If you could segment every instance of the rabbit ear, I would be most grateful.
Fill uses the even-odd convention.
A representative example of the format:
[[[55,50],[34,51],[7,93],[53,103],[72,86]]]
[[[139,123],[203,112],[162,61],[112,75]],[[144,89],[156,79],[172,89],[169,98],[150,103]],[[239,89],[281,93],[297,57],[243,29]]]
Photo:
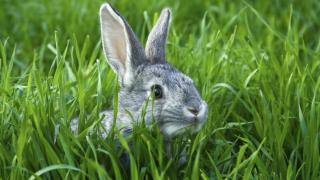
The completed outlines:
[[[122,85],[126,85],[131,83],[133,79],[133,73],[138,66],[146,62],[145,52],[140,43],[137,39],[134,33],[131,28],[122,16],[116,11],[107,3],[101,6],[100,11],[100,18],[102,39],[103,49],[105,54],[107,58],[107,61],[114,71],[118,74],[120,83]]]
[[[153,63],[166,63],[166,58],[165,49],[168,31],[171,18],[171,11],[168,7],[162,10],[162,11],[155,26],[152,29],[148,37],[145,50],[147,58]]]

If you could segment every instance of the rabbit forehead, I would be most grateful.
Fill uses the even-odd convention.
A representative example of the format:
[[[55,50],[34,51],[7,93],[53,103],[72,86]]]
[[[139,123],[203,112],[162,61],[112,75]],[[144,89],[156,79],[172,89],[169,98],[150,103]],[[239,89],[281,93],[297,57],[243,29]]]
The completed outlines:
[[[168,64],[155,64],[153,65],[148,65],[140,68],[137,72],[137,78],[142,78],[144,82],[156,81],[161,82],[166,85],[192,85],[193,87],[193,80],[184,74],[182,73],[172,66]]]

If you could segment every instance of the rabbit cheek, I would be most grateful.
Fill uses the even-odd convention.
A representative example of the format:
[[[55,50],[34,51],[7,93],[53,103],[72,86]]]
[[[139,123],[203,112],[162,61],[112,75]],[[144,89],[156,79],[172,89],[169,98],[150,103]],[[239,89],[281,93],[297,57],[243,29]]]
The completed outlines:
[[[174,123],[166,123],[164,124],[160,127],[160,128],[163,134],[168,137],[172,137],[183,133],[185,130],[185,126],[176,124]]]

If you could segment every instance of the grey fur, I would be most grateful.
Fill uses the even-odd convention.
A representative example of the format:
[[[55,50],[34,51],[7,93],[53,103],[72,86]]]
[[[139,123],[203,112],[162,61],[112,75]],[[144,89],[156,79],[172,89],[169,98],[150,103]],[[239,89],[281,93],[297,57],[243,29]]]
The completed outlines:
[[[113,66],[122,66],[120,61],[111,56],[109,52],[117,53],[117,49],[112,49],[112,43],[104,43],[110,40],[104,30],[109,30],[108,27],[103,27],[107,24],[104,18],[104,13],[113,13],[109,4],[103,4],[100,11],[103,47],[109,64],[115,71],[121,79],[122,86],[120,87],[118,105],[118,112],[116,124],[119,129],[130,129],[134,123],[141,119],[141,113],[147,101],[149,102],[146,108],[145,121],[149,126],[154,118],[164,135],[170,137],[182,133],[186,130],[190,130],[195,132],[199,130],[207,118],[207,104],[201,98],[192,80],[188,77],[166,62],[165,57],[165,45],[171,13],[168,9],[163,10],[157,23],[150,33],[146,49],[146,55],[141,53],[141,46],[127,22],[117,13],[125,25],[125,29],[130,40],[128,41],[131,48],[128,53],[132,55],[127,58],[124,67],[125,71],[119,71]],[[154,107],[152,107],[151,98],[152,85],[161,85],[163,92],[163,97],[159,99],[154,100]],[[112,110],[100,113],[104,117],[102,124],[107,131],[112,127],[113,119]],[[71,127],[74,132],[77,128],[77,122],[73,122]],[[128,71],[131,78],[123,78]],[[195,114],[190,109],[199,111]],[[130,112],[133,116],[133,120],[130,116]],[[103,136],[106,136],[106,132]]]

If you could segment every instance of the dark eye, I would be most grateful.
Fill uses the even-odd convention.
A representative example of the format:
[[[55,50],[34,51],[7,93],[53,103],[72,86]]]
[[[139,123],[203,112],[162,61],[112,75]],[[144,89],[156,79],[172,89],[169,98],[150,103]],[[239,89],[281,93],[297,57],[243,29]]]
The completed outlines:
[[[157,100],[158,99],[162,98],[163,94],[162,89],[160,85],[154,85],[151,87],[153,94],[154,92],[154,96]]]

